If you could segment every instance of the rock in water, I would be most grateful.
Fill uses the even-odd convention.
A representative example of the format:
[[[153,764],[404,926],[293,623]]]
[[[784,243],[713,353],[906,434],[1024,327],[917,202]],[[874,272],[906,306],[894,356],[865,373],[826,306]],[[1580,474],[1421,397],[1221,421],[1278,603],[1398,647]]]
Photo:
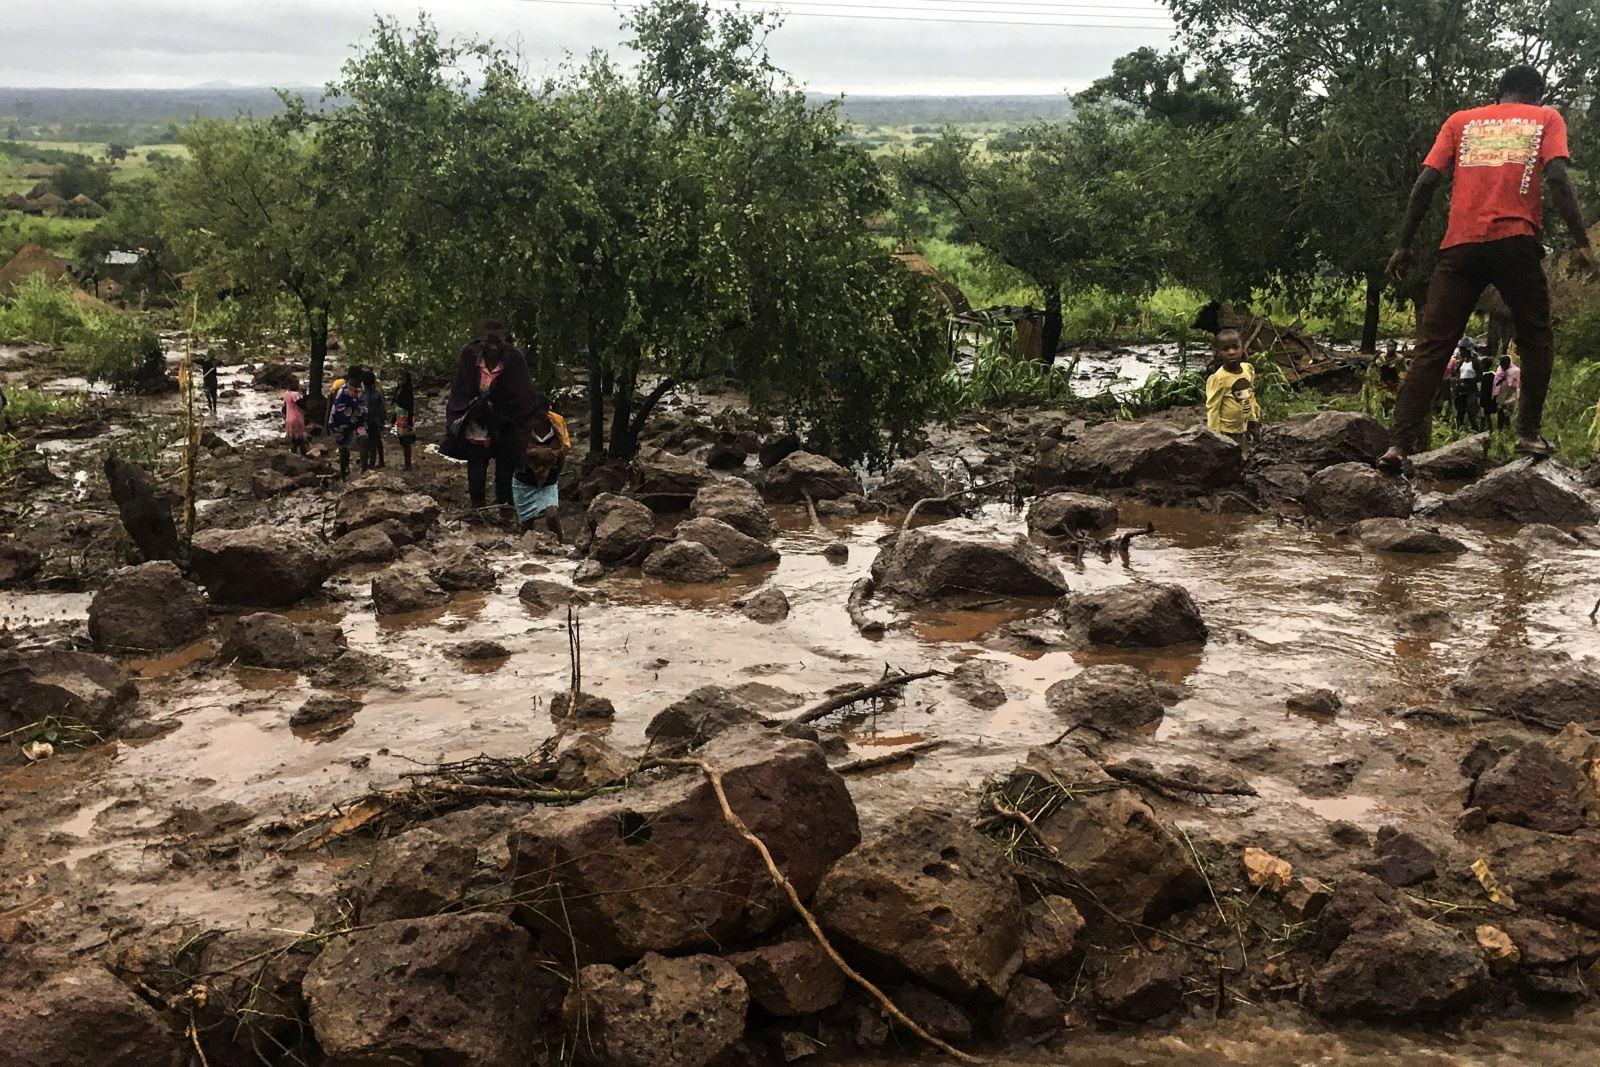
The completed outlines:
[[[322,544],[308,535],[276,526],[256,526],[233,530],[210,529],[197,532],[192,541],[191,567],[215,602],[258,607],[288,607],[320,588],[331,572],[333,560]]]
[[[125,718],[138,699],[137,690],[127,672],[114,660],[92,654],[56,649],[0,653],[0,732],[12,731],[51,716],[83,724],[105,736],[112,732]]]
[[[1315,972],[1307,989],[1307,1003],[1321,1015],[1346,1018],[1419,1019],[1460,1010],[1483,996],[1488,984],[1488,970],[1476,947],[1447,929],[1410,914],[1394,890],[1366,874],[1350,873],[1341,880],[1337,893],[1319,917],[1318,936],[1323,947],[1333,946],[1326,962]]]
[[[725,522],[712,518],[692,518],[679,524],[674,533],[677,540],[697,542],[705,546],[730,570],[776,561],[779,557],[778,552],[765,543],[742,532]]]
[[[725,823],[710,784],[697,772],[562,808],[541,808],[522,819],[509,837],[510,867],[519,890],[543,900],[558,892],[565,903],[564,914],[531,907],[523,920],[571,954],[588,961],[632,959],[650,951],[677,952],[759,934],[786,918],[791,908],[755,851]],[[803,899],[809,897],[825,872],[860,839],[855,810],[843,779],[828,768],[819,747],[809,742],[777,737],[758,727],[743,727],[718,736],[701,750],[701,757],[721,772],[731,807],[762,840]]]
[[[1059,596],[1068,586],[1059,569],[1022,535],[1004,536],[974,521],[958,520],[901,532],[890,545],[881,551],[872,566],[872,574],[879,591],[920,601],[960,593],[989,593],[1019,596]]]
[[[569,606],[582,606],[590,603],[594,598],[585,591],[547,579],[533,578],[523,583],[518,592],[519,599],[535,611],[545,612]]]
[[[1436,481],[1451,480],[1468,480],[1480,477],[1487,470],[1489,434],[1481,433],[1451,443],[1435,450],[1419,453],[1410,457],[1412,469],[1418,477]]]
[[[1062,599],[1060,607],[1064,623],[1072,637],[1079,642],[1127,647],[1157,647],[1205,641],[1209,632],[1191,595],[1182,586],[1149,582],[1138,582],[1089,593],[1072,594]]]
[[[395,476],[374,472],[349,483],[339,497],[334,516],[334,533],[341,536],[351,531],[392,522],[404,525],[414,541],[422,540],[440,514],[440,506],[432,497],[412,491],[406,483]]]
[[[774,520],[754,486],[741,479],[733,478],[706,485],[697,492],[690,507],[690,513],[693,518],[717,519],[726,523],[747,536],[759,539],[771,538],[775,531]]]
[[[1111,421],[1091,427],[1079,434],[1058,440],[1047,437],[1039,443],[1034,472],[1035,488],[1042,491],[1073,485],[1116,487],[1133,486],[1143,482],[1170,484],[1196,494],[1238,483],[1243,473],[1243,452],[1234,441],[1202,427],[1181,428],[1170,423],[1153,421]]]
[[[180,1062],[185,1053],[158,1013],[102,967],[87,963],[76,965],[41,980],[18,983],[0,991],[0,1034],[5,1035],[0,1061],[10,1067],[88,1067],[92,1065],[132,1065],[166,1067]]]
[[[574,1050],[581,1061],[600,1067],[705,1067],[733,1045],[743,1035],[749,995],[744,981],[729,962],[707,954],[669,959],[650,952],[626,971],[602,964],[583,967],[562,1008]]]
[[[1079,493],[1063,492],[1048,495],[1035,500],[1028,509],[1026,522],[1030,529],[1045,534],[1059,536],[1098,532],[1116,526],[1119,516],[1117,505],[1103,498]]]
[[[1279,459],[1307,465],[1317,469],[1345,463],[1373,464],[1389,447],[1389,434],[1379,421],[1367,415],[1353,412],[1325,411],[1297,415],[1266,427],[1263,436],[1262,451]]]
[[[1205,884],[1183,845],[1135,792],[1109,787],[1112,780],[1098,764],[1075,749],[1060,746],[1032,748],[1027,759],[1008,775],[1002,786],[1005,797],[1031,814],[1039,810],[1039,801],[1027,802],[1024,798],[1057,796],[1061,801],[1035,820],[1043,841],[1054,847],[1084,895],[1071,894],[1083,916],[1096,925],[1111,922],[1105,908],[1126,919],[1152,924],[1205,897]],[[1060,782],[1100,787],[1062,796]]]
[[[767,471],[762,493],[770,502],[797,503],[809,496],[814,500],[830,500],[852,495],[862,495],[861,483],[853,474],[832,460],[809,452],[798,451],[790,454],[778,462]]]
[[[494,570],[482,552],[469,548],[441,551],[428,569],[428,575],[441,588],[448,592],[474,591],[489,591],[496,588],[497,582]]]
[[[763,717],[736,694],[721,686],[712,685],[698,688],[658,713],[646,727],[645,733],[653,751],[671,755],[679,755],[704,744],[712,738],[734,727],[763,725]]]
[[[1448,497],[1439,504],[1436,515],[1459,519],[1501,520],[1520,524],[1541,523],[1561,525],[1595,524],[1600,514],[1569,467],[1555,461],[1536,461],[1523,459],[1499,468]]]
[[[208,626],[206,599],[200,589],[186,580],[173,562],[155,561],[114,571],[91,601],[88,613],[89,635],[99,649],[119,651],[160,651],[189,644],[203,636]]]
[[[1353,530],[1363,546],[1370,550],[1409,554],[1452,554],[1466,551],[1466,544],[1443,532],[1436,526],[1401,518],[1387,517],[1366,519],[1356,524]]]
[[[648,508],[636,501],[613,493],[602,493],[594,498],[586,511],[586,532],[582,546],[588,556],[605,564],[621,563],[633,557],[644,545],[654,532],[654,516]]]
[[[380,615],[409,613],[440,606],[448,601],[449,594],[419,568],[411,565],[401,564],[389,568],[374,577],[371,583],[371,592],[375,612]]]
[[[341,629],[333,623],[297,623],[279,614],[261,612],[240,617],[218,654],[221,660],[251,666],[280,669],[298,669],[314,663],[332,660],[347,649],[347,641]]]
[[[1409,484],[1402,479],[1384,473],[1369,465],[1360,463],[1343,463],[1323,468],[1312,475],[1304,500],[1307,514],[1315,518],[1345,523],[1378,517],[1408,518],[1412,513],[1414,500]]]
[[[1049,709],[1068,723],[1080,723],[1107,737],[1125,738],[1144,728],[1160,721],[1164,713],[1164,704],[1153,683],[1143,672],[1125,665],[1095,665],[1086,668],[1076,676],[1053,684],[1045,694]]]
[[[857,947],[866,957],[905,972],[953,995],[1003,997],[1023,958],[1023,911],[1015,880],[1000,852],[962,817],[920,806],[839,861],[819,886],[813,909],[828,933]]]
[[[662,581],[689,584],[703,584],[727,578],[727,567],[705,545],[697,541],[676,541],[657,548],[644,560],[641,569],[646,576]]]
[[[896,463],[871,495],[872,499],[891,507],[909,507],[923,499],[937,499],[948,495],[956,488],[952,482],[936,470],[927,456],[923,455]]]
[[[536,964],[529,933],[499,915],[469,912],[388,922],[332,940],[306,973],[304,988],[317,1041],[333,1063],[459,1064],[463,1067],[524,1067],[534,1061]]]
[[[680,511],[688,507],[701,488],[711,481],[712,475],[704,463],[670,453],[660,448],[653,448],[640,453],[632,462],[634,485],[632,492],[640,502],[655,512]]]
[[[735,601],[734,605],[748,618],[755,622],[763,624],[773,624],[786,619],[790,613],[791,607],[788,597],[780,588],[765,588],[747,597]]]
[[[157,489],[149,475],[138,465],[122,460],[114,452],[107,455],[104,468],[112,499],[117,504],[122,524],[145,561],[181,559],[181,546],[173,513],[174,500],[171,493]]]
[[[1531,713],[1557,723],[1576,722],[1590,727],[1600,723],[1600,673],[1592,659],[1575,660],[1560,649],[1489,650],[1471,660],[1467,671],[1450,685],[1449,694],[1464,706],[1488,709],[1501,715]]]

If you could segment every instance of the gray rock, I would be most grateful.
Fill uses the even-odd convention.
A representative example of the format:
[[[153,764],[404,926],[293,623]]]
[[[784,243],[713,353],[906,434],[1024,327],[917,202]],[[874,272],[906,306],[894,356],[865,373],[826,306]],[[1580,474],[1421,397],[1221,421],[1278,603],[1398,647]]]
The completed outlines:
[[[1062,599],[1060,606],[1063,622],[1071,638],[1083,644],[1101,644],[1125,647],[1160,647],[1204,641],[1208,636],[1208,629],[1193,599],[1182,586],[1151,582],[1135,582],[1089,593],[1072,594]]]
[[[730,570],[776,561],[779,557],[779,553],[764,542],[743,533],[726,522],[712,518],[691,518],[679,524],[674,535],[680,541],[698,542],[706,547]]]
[[[1481,433],[1448,444],[1438,449],[1413,455],[1409,458],[1413,471],[1418,477],[1436,481],[1476,479],[1487,470],[1489,434]]]
[[[650,509],[637,501],[612,493],[602,493],[594,498],[586,511],[586,532],[581,546],[589,557],[604,564],[614,564],[627,561],[642,548],[654,532],[654,517]]]
[[[878,556],[871,569],[878,591],[918,600],[965,593],[990,593],[1021,596],[1057,596],[1068,588],[1060,570],[1024,537],[1002,535],[974,521],[958,520],[901,532]]]
[[[726,523],[747,536],[759,539],[770,538],[775,531],[775,523],[758,490],[748,482],[737,478],[718,481],[698,489],[690,508],[692,518],[716,519]]]
[[[381,842],[373,855],[360,896],[360,922],[364,924],[438,915],[460,901],[469,883],[477,855],[475,846],[445,838],[427,826],[419,826]]]
[[[1104,737],[1126,738],[1160,721],[1164,713],[1164,703],[1150,678],[1140,670],[1124,665],[1093,665],[1071,678],[1053,684],[1046,692],[1047,707],[1066,722],[1085,725]]]
[[[1466,551],[1466,544],[1443,532],[1436,526],[1413,520],[1394,517],[1368,518],[1356,524],[1354,531],[1362,546],[1370,550],[1407,554],[1452,554]]]
[[[1142,421],[1110,421],[1058,439],[1049,436],[1041,439],[1035,459],[1034,485],[1040,492],[1067,486],[1129,487],[1148,482],[1173,486],[1195,495],[1238,483],[1243,473],[1243,454],[1238,443],[1202,427],[1183,428],[1167,422],[1146,420]]]
[[[862,495],[862,486],[854,475],[831,459],[805,451],[796,451],[786,456],[767,471],[762,493],[768,501],[790,503],[800,502],[808,495],[814,500],[829,500],[851,495]]]
[[[204,635],[208,625],[206,598],[199,588],[186,580],[173,562],[157,561],[116,570],[91,600],[88,611],[88,631],[96,647],[105,651],[160,651],[190,644]]]
[[[130,676],[116,661],[99,655],[58,649],[41,649],[18,652],[0,652],[0,732],[14,731],[51,716],[87,726],[107,736],[124,722],[138,700],[138,692]]]
[[[675,541],[657,548],[646,557],[641,569],[646,576],[660,581],[691,584],[703,584],[727,578],[727,568],[708,547],[697,541]]]
[[[1058,536],[1097,532],[1116,526],[1119,517],[1117,505],[1103,498],[1079,493],[1063,492],[1047,495],[1034,501],[1027,511],[1027,523],[1030,529],[1042,533]]]
[[[1592,524],[1600,517],[1600,513],[1570,468],[1554,460],[1538,461],[1523,459],[1496,469],[1443,500],[1435,513],[1443,517],[1459,519],[1499,520],[1520,524],[1539,523],[1566,525]]]
[[[1353,412],[1324,411],[1297,415],[1264,428],[1262,451],[1278,459],[1308,465],[1316,469],[1346,463],[1373,464],[1389,448],[1389,434],[1382,424],[1370,416]]]
[[[371,584],[371,593],[376,613],[380,615],[409,613],[441,606],[449,600],[449,594],[416,566],[401,564],[390,567],[373,578]]]
[[[292,605],[319,589],[332,571],[332,559],[324,546],[308,535],[278,526],[256,526],[236,530],[206,529],[195,534],[192,542],[191,569],[213,600],[220,603],[259,607],[282,607]]]
[[[787,595],[780,589],[768,587],[735,601],[734,605],[748,618],[755,622],[763,624],[774,624],[787,618],[790,614],[791,606]]]
[[[1304,500],[1307,514],[1315,518],[1344,523],[1379,517],[1408,518],[1413,512],[1414,498],[1408,482],[1363,463],[1342,463],[1323,468],[1312,475]]]

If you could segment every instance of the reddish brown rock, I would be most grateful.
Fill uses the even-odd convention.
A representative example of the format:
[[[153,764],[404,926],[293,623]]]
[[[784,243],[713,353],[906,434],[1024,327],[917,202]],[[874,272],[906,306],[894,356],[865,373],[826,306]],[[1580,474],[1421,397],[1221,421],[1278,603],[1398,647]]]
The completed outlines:
[[[672,959],[650,953],[625,971],[603,964],[583,967],[562,1008],[573,1048],[580,1061],[600,1067],[703,1067],[734,1045],[744,1031],[748,994],[743,980],[729,962],[706,954]]]
[[[746,983],[753,1001],[771,1014],[783,1016],[800,1016],[820,1011],[838,1002],[844,992],[845,976],[814,939],[807,935],[727,956]]]

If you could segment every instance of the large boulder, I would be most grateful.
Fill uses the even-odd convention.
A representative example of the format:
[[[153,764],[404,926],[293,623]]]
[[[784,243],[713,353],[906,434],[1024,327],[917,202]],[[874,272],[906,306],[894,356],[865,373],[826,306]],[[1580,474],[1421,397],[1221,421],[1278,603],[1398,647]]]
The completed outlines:
[[[799,502],[808,496],[814,500],[831,500],[846,496],[862,494],[862,487],[855,475],[831,459],[810,452],[798,451],[790,454],[778,462],[767,471],[763,486],[763,495],[770,501],[786,503]]]
[[[1383,472],[1368,464],[1351,462],[1325,467],[1313,474],[1304,498],[1307,515],[1334,522],[1349,523],[1376,517],[1408,518],[1415,504],[1412,490],[1406,481]]]
[[[761,539],[770,538],[775,531],[775,523],[758,490],[747,481],[735,478],[718,481],[702,487],[696,494],[690,506],[691,517],[721,520],[750,537]]]
[[[688,507],[701,488],[714,478],[705,464],[658,448],[642,451],[632,461],[633,483],[632,494],[654,512],[681,511]]]
[[[347,650],[347,640],[337,624],[319,622],[299,623],[275,613],[259,612],[239,618],[218,654],[222,660],[249,666],[282,669],[297,669],[316,663],[334,659]]]
[[[1087,593],[1073,594],[1063,598],[1060,605],[1063,621],[1071,637],[1080,643],[1112,645],[1122,647],[1160,647],[1204,641],[1208,636],[1208,628],[1188,591],[1179,585],[1150,582],[1136,582]]]
[[[1365,414],[1339,411],[1323,411],[1296,415],[1264,428],[1262,451],[1281,460],[1320,468],[1346,463],[1373,463],[1389,448],[1389,434],[1379,421]]]
[[[817,893],[813,911],[828,933],[852,946],[878,966],[901,970],[951,995],[1002,997],[1023,962],[1024,913],[1013,873],[998,849],[960,816],[920,806],[844,857],[827,875]]]
[[[541,906],[526,908],[525,921],[566,958],[601,961],[635,958],[648,951],[676,952],[759,934],[788,917],[791,907],[753,848],[727,825],[710,784],[697,772],[564,807],[539,809],[521,820],[509,837],[509,870],[520,893],[535,901],[562,900],[560,911]],[[704,747],[700,757],[720,772],[731,808],[765,844],[802,899],[809,897],[825,872],[860,840],[855,808],[842,778],[828,768],[820,749],[810,742],[777,737],[755,726],[726,731]]]
[[[447,602],[450,594],[440,586],[426,573],[414,565],[398,564],[375,575],[371,582],[371,594],[375,612],[379,615],[402,614],[421,611],[440,606]]]
[[[1125,738],[1160,721],[1164,713],[1164,702],[1150,678],[1139,670],[1128,665],[1092,665],[1071,678],[1052,684],[1046,692],[1046,702],[1052,712],[1069,722],[1085,726],[1104,737]]]
[[[116,651],[160,651],[189,644],[203,636],[208,626],[206,598],[199,588],[186,580],[173,562],[155,561],[114,571],[93,598],[88,609],[88,633],[98,649]]]
[[[956,487],[950,480],[936,470],[926,455],[895,463],[880,484],[871,494],[872,499],[892,507],[910,507],[920,500],[942,498],[953,492]]]
[[[707,954],[670,959],[651,953],[624,971],[602,963],[583,967],[562,1007],[572,1047],[580,1061],[600,1067],[704,1067],[734,1045],[743,1034],[749,997],[745,982],[731,963]]]
[[[528,933],[502,916],[481,912],[392,921],[335,938],[309,968],[303,984],[317,1041],[332,1063],[447,1065],[458,1067],[524,1067],[534,1061],[537,966]]]
[[[136,702],[138,694],[130,675],[115,661],[98,655],[58,649],[44,649],[0,654],[0,732],[12,731],[50,717],[84,724],[105,736],[120,725]]]
[[[477,849],[471,844],[443,836],[424,824],[382,842],[375,851],[360,893],[360,920],[363,925],[394,920],[426,917],[441,913],[459,902],[468,885],[477,856]]]
[[[691,518],[679,524],[673,535],[679,540],[698,542],[710,550],[727,568],[734,569],[776,561],[779,557],[779,553],[764,542],[743,533],[724,521],[712,518]]]
[[[1111,421],[1062,438],[1045,437],[1039,444],[1034,471],[1035,488],[1042,491],[1068,486],[1127,487],[1146,482],[1170,484],[1198,494],[1237,483],[1243,473],[1243,453],[1237,442],[1200,426],[1184,428],[1167,422],[1145,420],[1132,422]]]
[[[1448,444],[1438,449],[1413,455],[1410,460],[1414,474],[1420,478],[1436,481],[1476,479],[1483,474],[1488,465],[1489,433],[1480,433]]]
[[[353,530],[334,541],[330,547],[331,553],[339,565],[369,563],[385,563],[393,561],[398,555],[398,549],[394,541],[380,524]]]
[[[1600,516],[1593,501],[1569,468],[1557,462],[1523,459],[1496,469],[1443,500],[1435,513],[1441,516],[1458,519],[1501,520],[1519,524],[1542,523],[1557,525],[1579,525],[1595,523]]]
[[[1442,532],[1437,526],[1409,519],[1393,517],[1379,517],[1361,520],[1354,528],[1354,532],[1362,546],[1370,550],[1414,555],[1437,554],[1453,554],[1466,551],[1467,546],[1456,538]]]
[[[917,600],[964,593],[988,593],[1019,596],[1047,596],[1065,593],[1068,585],[1058,568],[1035,546],[1020,535],[1003,535],[972,520],[958,520],[901,532],[890,545],[881,551],[871,567],[878,590]]]
[[[191,569],[213,598],[218,603],[258,607],[283,607],[293,605],[321,587],[332,571],[332,559],[323,544],[307,534],[281,527],[261,525],[234,530],[210,529],[197,532],[192,541]]]
[[[1488,818],[1551,833],[1570,833],[1600,822],[1600,741],[1580,726],[1570,723],[1560,736],[1544,741],[1529,742],[1500,758],[1477,777],[1469,794],[1468,805],[1480,808]]]
[[[1557,723],[1576,722],[1590,727],[1600,723],[1600,671],[1591,659],[1575,660],[1566,652],[1556,649],[1520,649],[1491,650],[1470,659],[1468,670],[1452,682],[1449,691],[1452,698],[1468,707],[1485,709],[1509,718],[1527,712]]]
[[[1450,930],[1410,914],[1393,889],[1367,874],[1347,873],[1336,894],[1318,918],[1318,942],[1332,950],[1324,964],[1313,974],[1307,989],[1307,1002],[1319,1014],[1331,1017],[1400,1020],[1425,1018],[1460,1010],[1484,996],[1489,982],[1488,968],[1476,947]]]
[[[1029,507],[1026,518],[1028,527],[1037,532],[1054,536],[1070,536],[1101,531],[1116,526],[1119,517],[1117,505],[1101,497],[1071,492],[1060,492],[1044,496],[1034,501]]]
[[[1203,898],[1206,885],[1184,846],[1138,794],[1118,787],[1100,765],[1070,746],[1036,747],[1000,786],[1010,804],[1033,816],[1042,841],[1050,847],[1070,874],[1076,887],[1069,894],[1092,927],[1103,927],[1110,921],[1107,912],[1126,920],[1153,923]]]
[[[734,605],[746,617],[755,622],[762,624],[773,624],[786,619],[790,613],[791,607],[788,596],[780,588],[768,587],[735,601]]]
[[[659,546],[648,555],[640,567],[644,575],[660,581],[690,584],[701,584],[721,580],[727,576],[727,567],[707,546],[698,541],[682,540]]]
[[[586,532],[581,546],[589,557],[605,564],[621,563],[630,559],[644,546],[654,532],[654,517],[650,509],[637,501],[612,493],[601,493],[592,500],[586,512]]]
[[[438,553],[428,568],[428,576],[441,588],[448,592],[473,591],[490,591],[496,588],[497,582],[495,571],[483,553],[475,548],[460,546]]]
[[[160,1015],[131,990],[103,968],[86,962],[39,979],[0,982],[0,1063],[8,1067],[79,1067],[125,1065],[144,1067],[177,1067],[186,1061],[186,1051]]]
[[[414,540],[421,540],[440,515],[440,506],[432,497],[414,492],[400,478],[375,472],[350,483],[339,496],[334,515],[334,532],[336,536],[361,528],[383,524],[392,520],[404,525]]]
[[[1491,823],[1486,838],[1489,869],[1499,873],[1512,890],[1516,903],[1524,910],[1542,911],[1596,929],[1600,929],[1600,830],[1588,828],[1569,834],[1551,834],[1505,823]]]

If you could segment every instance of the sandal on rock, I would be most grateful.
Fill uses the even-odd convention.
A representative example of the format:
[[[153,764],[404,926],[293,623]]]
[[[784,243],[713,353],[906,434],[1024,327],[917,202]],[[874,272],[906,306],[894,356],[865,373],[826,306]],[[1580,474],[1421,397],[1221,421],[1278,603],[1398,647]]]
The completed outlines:
[[[1552,456],[1555,448],[1542,436],[1534,440],[1519,438],[1515,446],[1515,454],[1535,459],[1546,459]]]

